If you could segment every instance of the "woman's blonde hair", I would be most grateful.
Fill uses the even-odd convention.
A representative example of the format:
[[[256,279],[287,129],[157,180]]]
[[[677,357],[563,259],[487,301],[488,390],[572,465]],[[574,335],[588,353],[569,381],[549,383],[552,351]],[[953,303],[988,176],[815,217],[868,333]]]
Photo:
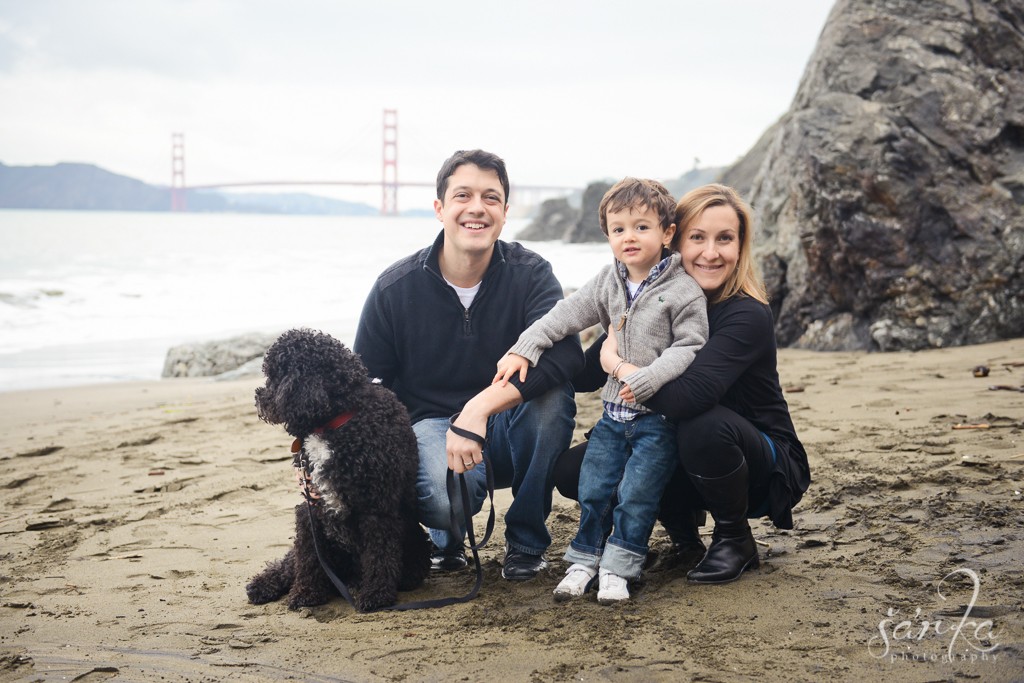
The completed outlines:
[[[720,184],[708,184],[690,191],[681,198],[677,204],[675,214],[677,229],[684,240],[687,229],[695,221],[709,208],[717,206],[727,206],[736,212],[739,222],[739,256],[736,268],[726,281],[714,302],[722,301],[738,294],[744,294],[764,303],[768,303],[768,296],[752,255],[753,239],[753,215],[750,207],[733,188]]]

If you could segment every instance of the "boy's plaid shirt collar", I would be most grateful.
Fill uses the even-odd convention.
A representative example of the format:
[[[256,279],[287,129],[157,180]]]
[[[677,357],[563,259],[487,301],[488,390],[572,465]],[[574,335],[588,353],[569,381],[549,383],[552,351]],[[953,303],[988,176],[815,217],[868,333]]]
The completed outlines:
[[[647,277],[640,283],[635,295],[629,297],[629,306],[635,300],[648,284],[652,283],[663,273],[670,263],[671,255],[664,258],[654,266],[650,270]],[[619,274],[623,281],[628,283],[628,271],[625,265],[620,261],[616,260],[616,264]],[[627,293],[629,291],[627,283]]]

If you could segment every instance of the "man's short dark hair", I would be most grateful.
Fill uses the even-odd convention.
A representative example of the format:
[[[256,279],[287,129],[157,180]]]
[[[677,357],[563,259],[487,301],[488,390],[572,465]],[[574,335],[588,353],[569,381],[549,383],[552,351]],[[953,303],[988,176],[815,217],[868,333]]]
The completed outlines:
[[[449,179],[455,172],[459,166],[466,164],[472,164],[482,169],[496,172],[504,192],[504,203],[508,205],[510,186],[504,160],[492,153],[477,149],[477,150],[458,150],[444,162],[438,173],[436,186],[437,190],[437,199],[443,202]]]

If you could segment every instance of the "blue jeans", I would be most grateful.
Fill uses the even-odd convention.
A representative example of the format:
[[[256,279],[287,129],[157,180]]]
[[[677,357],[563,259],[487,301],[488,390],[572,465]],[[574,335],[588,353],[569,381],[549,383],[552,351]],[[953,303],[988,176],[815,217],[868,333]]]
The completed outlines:
[[[506,541],[514,549],[533,554],[542,554],[552,542],[545,523],[551,509],[553,484],[552,471],[557,458],[571,443],[576,406],[571,386],[564,385],[530,401],[490,417],[488,421],[485,453],[492,469],[496,488],[511,488],[514,500],[505,515]],[[433,543],[443,549],[460,548],[465,534],[460,493],[456,491],[456,500],[449,501],[446,486],[447,465],[446,440],[449,418],[430,418],[418,422],[413,426],[418,442],[420,463],[417,484],[420,520],[429,530]],[[481,464],[465,474],[473,515],[479,512],[486,497],[486,466]],[[450,505],[455,505],[457,525],[451,528]]]
[[[605,415],[599,420],[590,437],[580,471],[579,494],[581,513],[578,532],[564,556],[564,560],[594,568],[600,567],[624,578],[632,579],[639,576],[648,550],[647,544],[659,510],[660,498],[677,464],[675,427],[658,414],[644,414],[624,423],[616,422]]]

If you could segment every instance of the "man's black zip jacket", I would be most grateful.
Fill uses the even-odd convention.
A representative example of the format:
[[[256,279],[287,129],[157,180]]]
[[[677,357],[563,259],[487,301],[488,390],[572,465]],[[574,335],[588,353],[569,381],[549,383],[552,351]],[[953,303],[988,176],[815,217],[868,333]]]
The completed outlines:
[[[438,255],[443,243],[443,230],[432,245],[392,265],[379,276],[368,296],[361,315],[354,346],[372,376],[380,378],[405,404],[414,423],[427,418],[448,417],[461,410],[466,402],[489,385],[496,372],[496,362],[514,345],[522,331],[549,311],[564,294],[546,259],[516,243],[496,241],[492,259],[470,308],[464,308],[453,288],[446,283],[439,270]],[[525,383],[517,378],[510,379],[527,401],[569,381],[584,365],[583,355],[578,337],[573,335],[544,352],[537,366],[529,369]]]

